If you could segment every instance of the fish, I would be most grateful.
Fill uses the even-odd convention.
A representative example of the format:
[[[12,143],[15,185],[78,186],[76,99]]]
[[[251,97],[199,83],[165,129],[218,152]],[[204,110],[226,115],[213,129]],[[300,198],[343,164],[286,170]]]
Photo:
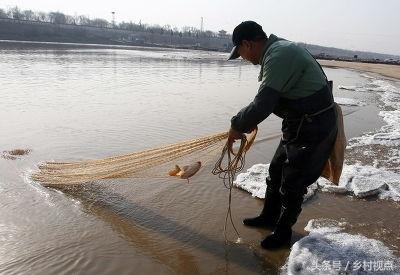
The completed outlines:
[[[172,170],[171,170],[168,172],[169,176],[173,176],[178,177],[182,179],[187,179],[189,183],[189,178],[196,174],[200,169],[202,164],[201,163],[200,161],[195,162],[195,163],[181,167],[177,165],[174,166],[176,167]]]

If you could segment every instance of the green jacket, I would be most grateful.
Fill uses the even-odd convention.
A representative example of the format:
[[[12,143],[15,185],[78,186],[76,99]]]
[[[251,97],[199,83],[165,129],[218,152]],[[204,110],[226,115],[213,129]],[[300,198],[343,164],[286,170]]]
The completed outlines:
[[[307,50],[297,45],[296,43],[281,39],[276,36],[271,34],[267,42],[262,56],[260,61],[261,67],[259,78],[261,84],[257,94],[252,102],[231,119],[231,126],[236,130],[242,132],[247,132],[251,130],[272,113],[282,100],[289,100],[293,102],[309,97],[319,91],[324,91],[324,87],[328,84],[324,73],[318,63]]]
[[[311,95],[326,85],[326,78],[316,61],[307,50],[290,41],[278,38],[276,35],[271,34],[268,40],[260,63],[261,67],[259,81],[261,81],[260,90],[266,86],[280,92],[282,97],[290,99],[297,99]]]

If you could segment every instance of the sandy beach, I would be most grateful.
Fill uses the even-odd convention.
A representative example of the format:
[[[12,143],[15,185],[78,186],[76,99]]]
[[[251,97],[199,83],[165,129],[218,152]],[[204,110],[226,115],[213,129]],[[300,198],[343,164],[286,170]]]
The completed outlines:
[[[332,60],[317,60],[323,67],[340,68],[352,69],[365,72],[369,72],[376,73],[380,74],[384,76],[393,78],[400,79],[400,66],[397,65],[381,64],[368,63],[354,62],[338,61]]]

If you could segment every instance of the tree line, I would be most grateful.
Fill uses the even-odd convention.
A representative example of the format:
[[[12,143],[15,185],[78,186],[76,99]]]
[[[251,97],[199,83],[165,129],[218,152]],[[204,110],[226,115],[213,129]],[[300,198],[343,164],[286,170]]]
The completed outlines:
[[[133,31],[147,32],[151,33],[175,35],[189,37],[216,38],[227,38],[229,34],[224,30],[220,30],[219,32],[215,32],[208,30],[202,31],[194,27],[186,26],[180,29],[167,25],[161,26],[156,24],[154,25],[144,24],[140,21],[137,23],[131,22],[125,22],[123,21],[119,23],[111,22],[105,19],[99,18],[90,19],[88,16],[82,15],[71,16],[58,11],[56,12],[50,12],[46,13],[41,11],[23,10],[17,6],[6,9],[0,8],[0,18],[5,18],[17,20],[21,20],[59,24],[64,24],[96,27],[103,28],[112,28]]]

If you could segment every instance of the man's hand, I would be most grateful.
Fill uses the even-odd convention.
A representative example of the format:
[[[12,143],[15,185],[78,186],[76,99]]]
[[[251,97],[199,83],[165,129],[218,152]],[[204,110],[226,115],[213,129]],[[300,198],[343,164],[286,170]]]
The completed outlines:
[[[228,147],[232,152],[232,148],[234,141],[242,138],[244,134],[236,130],[231,127],[228,133]]]

